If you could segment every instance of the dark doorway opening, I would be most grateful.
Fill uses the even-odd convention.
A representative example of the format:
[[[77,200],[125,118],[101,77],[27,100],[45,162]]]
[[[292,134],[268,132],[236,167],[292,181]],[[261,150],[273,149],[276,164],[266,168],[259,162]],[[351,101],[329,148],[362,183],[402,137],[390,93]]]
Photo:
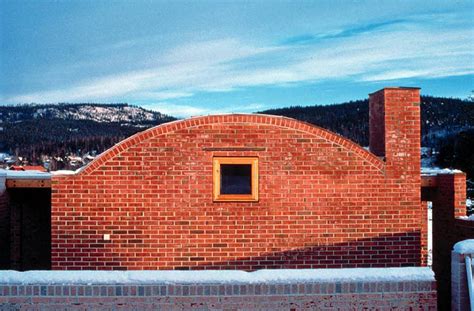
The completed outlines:
[[[14,188],[8,190],[10,210],[10,268],[21,271],[30,270],[47,270],[51,269],[51,189],[47,188]]]

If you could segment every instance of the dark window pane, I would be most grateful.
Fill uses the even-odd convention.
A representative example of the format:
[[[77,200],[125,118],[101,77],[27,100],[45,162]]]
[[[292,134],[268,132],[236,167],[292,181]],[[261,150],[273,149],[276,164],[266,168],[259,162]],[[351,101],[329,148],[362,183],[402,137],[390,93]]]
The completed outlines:
[[[221,170],[221,194],[251,194],[251,164],[221,164],[220,168]]]

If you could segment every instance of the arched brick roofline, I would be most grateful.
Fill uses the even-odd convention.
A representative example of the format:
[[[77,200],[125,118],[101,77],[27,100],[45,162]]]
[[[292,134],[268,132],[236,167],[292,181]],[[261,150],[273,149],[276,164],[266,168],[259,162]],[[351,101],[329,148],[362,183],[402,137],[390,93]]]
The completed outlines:
[[[104,152],[82,169],[78,174],[89,174],[104,163],[128,148],[141,142],[154,137],[186,128],[217,123],[221,124],[226,123],[250,123],[266,125],[272,125],[278,127],[290,128],[316,136],[337,144],[349,150],[382,172],[385,166],[384,162],[376,156],[355,143],[337,134],[330,131],[311,124],[286,117],[260,114],[227,114],[225,115],[213,115],[197,117],[165,123],[138,133],[125,139]]]

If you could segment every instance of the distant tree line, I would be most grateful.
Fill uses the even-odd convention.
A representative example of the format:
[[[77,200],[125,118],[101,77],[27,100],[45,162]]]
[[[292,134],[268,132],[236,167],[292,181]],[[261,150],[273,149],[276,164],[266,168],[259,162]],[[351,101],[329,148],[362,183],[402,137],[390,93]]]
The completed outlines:
[[[27,104],[29,105],[0,106],[0,151],[15,156],[17,164],[27,164],[40,165],[47,160],[50,164],[51,169],[66,169],[73,168],[66,159],[69,156],[79,156],[99,154],[125,138],[145,129],[163,123],[175,120],[175,118],[140,108],[123,104],[51,104],[45,105]],[[105,115],[93,117],[108,119],[119,116],[126,121],[116,122],[100,122],[88,119],[73,119],[71,115],[75,117],[81,112],[83,107],[92,109],[89,114],[93,114],[96,107],[105,108],[114,108]],[[128,115],[127,106],[136,108],[134,115]],[[89,115],[81,115],[80,118],[87,118]],[[142,117],[146,113],[148,118]],[[57,116],[69,116],[63,118]]]
[[[427,96],[421,96],[421,116],[422,146],[429,147],[439,152],[435,163],[442,167],[457,168],[466,172],[470,178],[474,178],[474,144],[474,102],[470,100]],[[335,105],[302,107],[300,106],[262,111],[261,113],[285,116],[308,122],[335,132],[354,141],[363,146],[369,146],[369,121],[368,100],[359,100]]]
[[[92,111],[97,107],[108,107],[116,109],[106,115],[110,118],[110,113],[124,114],[128,113],[127,107],[135,107],[124,104],[86,104],[75,105],[68,104],[0,106],[0,151],[25,158],[31,164],[41,164],[45,158],[64,158],[70,155],[98,154],[109,148],[121,140],[137,132],[162,123],[175,120],[175,118],[137,107],[136,115],[125,116],[126,122],[100,122],[86,119],[58,118],[58,115],[73,115],[83,107],[91,107]],[[474,103],[470,100],[425,96],[421,96],[421,113],[422,145],[439,151],[437,162],[439,166],[458,168],[469,173],[474,178],[472,154],[472,146],[474,126]],[[354,141],[363,146],[367,146],[369,134],[368,100],[358,100],[345,103],[323,106],[294,106],[286,108],[262,111],[262,113],[292,117],[333,131]],[[145,113],[152,114],[152,120],[140,116]],[[56,167],[67,168],[67,164],[55,163]],[[38,109],[44,112],[38,117]]]

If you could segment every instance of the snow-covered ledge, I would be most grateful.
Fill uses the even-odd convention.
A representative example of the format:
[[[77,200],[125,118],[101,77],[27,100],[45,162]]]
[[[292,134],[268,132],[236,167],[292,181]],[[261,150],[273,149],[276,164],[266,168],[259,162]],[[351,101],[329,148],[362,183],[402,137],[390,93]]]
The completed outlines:
[[[82,167],[74,171],[70,170],[62,170],[47,172],[38,171],[34,170],[20,171],[0,169],[0,182],[9,179],[15,179],[19,180],[24,179],[51,179],[51,176],[55,176],[72,175],[78,174],[82,169]]]
[[[459,242],[454,245],[453,250],[454,253],[466,255],[467,254],[474,254],[474,239],[467,239],[469,240],[464,240]]]
[[[191,309],[241,309],[245,310],[336,309],[340,310],[365,309],[373,310],[378,309],[436,309],[437,293],[433,272],[427,268],[374,268],[352,269],[278,270],[261,270],[253,272],[208,270],[204,271],[30,271],[26,272],[4,271],[0,274],[0,305],[10,309],[92,309]]]
[[[249,272],[233,270],[178,271],[33,271],[21,272],[9,270],[0,272],[0,284],[134,284],[264,284],[313,283],[358,282],[362,283],[373,282],[385,282],[434,281],[434,274],[431,269],[424,267],[404,267],[402,268],[358,268],[336,269],[297,269],[260,270],[253,272]]]
[[[451,310],[469,310],[470,303],[469,302],[469,293],[468,289],[466,268],[465,259],[466,256],[474,256],[474,239],[470,239],[462,241],[455,244],[452,251],[451,272]]]
[[[471,210],[472,209],[474,204],[473,200],[469,199],[466,199],[466,206],[467,210]],[[471,216],[463,216],[458,217],[456,218],[464,220],[469,221],[474,221],[474,214],[469,215]]]
[[[446,175],[447,174],[456,174],[463,173],[461,170],[455,169],[442,168],[434,167],[422,167],[421,170],[421,175],[426,176]]]
[[[0,169],[0,180],[2,177],[8,180],[9,179],[49,179],[51,178],[51,174],[47,172],[42,172],[33,170],[23,171],[19,171]]]

